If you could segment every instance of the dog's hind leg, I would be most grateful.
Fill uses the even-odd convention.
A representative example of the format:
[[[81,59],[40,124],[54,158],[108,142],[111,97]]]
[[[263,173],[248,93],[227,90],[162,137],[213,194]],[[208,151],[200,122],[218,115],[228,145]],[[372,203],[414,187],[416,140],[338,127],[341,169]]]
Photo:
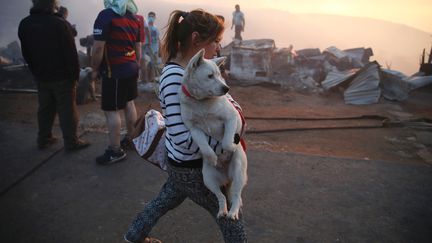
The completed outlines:
[[[245,154],[242,148],[239,148],[234,154],[230,162],[230,178],[232,179],[230,187],[228,193],[230,201],[230,209],[227,216],[230,218],[235,220],[239,218],[239,211],[242,204],[242,196],[241,198],[242,191],[247,182],[247,159]]]
[[[228,210],[227,209],[227,203],[225,195],[222,192],[220,188],[220,178],[218,178],[218,173],[216,169],[205,163],[203,163],[203,171],[202,169],[203,176],[203,180],[205,185],[210,191],[214,193],[218,201],[219,210],[217,216],[219,218],[227,215]]]

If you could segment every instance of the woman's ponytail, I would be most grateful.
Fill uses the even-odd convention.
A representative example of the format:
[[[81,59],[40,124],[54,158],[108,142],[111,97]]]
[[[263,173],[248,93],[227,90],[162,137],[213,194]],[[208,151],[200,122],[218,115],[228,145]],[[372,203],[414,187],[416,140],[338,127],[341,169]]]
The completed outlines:
[[[183,11],[178,10],[174,10],[170,15],[169,20],[166,31],[163,38],[162,51],[162,56],[165,61],[165,62],[176,56],[179,48],[179,44],[178,46],[179,41],[177,31],[178,33],[178,29],[180,18],[182,15]]]

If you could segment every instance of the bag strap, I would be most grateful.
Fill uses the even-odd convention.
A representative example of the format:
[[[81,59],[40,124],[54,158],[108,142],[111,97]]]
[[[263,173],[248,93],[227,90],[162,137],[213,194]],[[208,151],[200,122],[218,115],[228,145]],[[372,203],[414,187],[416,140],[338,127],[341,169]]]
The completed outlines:
[[[148,150],[145,154],[142,155],[142,158],[146,159],[150,157],[152,155],[156,148],[159,142],[165,131],[165,129],[159,129],[157,133],[150,146]]]
[[[145,113],[143,113],[139,115],[134,125],[134,130],[131,134],[131,137],[134,138],[138,137],[145,129]]]

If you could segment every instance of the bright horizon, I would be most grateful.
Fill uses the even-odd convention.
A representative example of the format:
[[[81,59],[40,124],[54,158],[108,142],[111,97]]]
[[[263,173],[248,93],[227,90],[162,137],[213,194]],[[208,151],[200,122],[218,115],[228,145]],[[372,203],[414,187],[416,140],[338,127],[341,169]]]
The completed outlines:
[[[432,34],[432,13],[431,15],[432,4],[431,0],[339,0],[268,0],[264,1],[260,0],[220,0],[222,1],[205,2],[206,5],[225,8],[230,7],[234,10],[234,5],[239,4],[242,11],[246,12],[250,9],[270,9],[274,10],[287,11],[294,14],[303,14],[307,13],[339,15],[346,16],[372,18],[410,26]],[[168,2],[188,4],[197,4],[197,0],[165,0]],[[139,4],[140,0],[134,0]],[[250,18],[253,16],[246,16]]]

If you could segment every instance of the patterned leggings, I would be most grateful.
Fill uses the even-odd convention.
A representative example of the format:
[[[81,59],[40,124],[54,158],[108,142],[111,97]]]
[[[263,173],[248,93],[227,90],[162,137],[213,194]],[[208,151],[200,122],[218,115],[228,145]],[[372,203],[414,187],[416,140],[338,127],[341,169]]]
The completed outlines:
[[[247,242],[246,235],[244,231],[241,214],[239,220],[233,220],[223,217],[217,219],[218,207],[217,197],[210,191],[206,187],[203,182],[201,168],[184,168],[173,166],[168,163],[168,171],[169,177],[159,193],[159,195],[147,204],[142,212],[140,212],[132,223],[127,232],[125,238],[132,242],[141,242],[149,234],[151,230],[156,224],[159,218],[172,209],[180,205],[186,198],[190,198],[194,202],[208,211],[215,219],[223,235],[225,242],[230,243]]]

